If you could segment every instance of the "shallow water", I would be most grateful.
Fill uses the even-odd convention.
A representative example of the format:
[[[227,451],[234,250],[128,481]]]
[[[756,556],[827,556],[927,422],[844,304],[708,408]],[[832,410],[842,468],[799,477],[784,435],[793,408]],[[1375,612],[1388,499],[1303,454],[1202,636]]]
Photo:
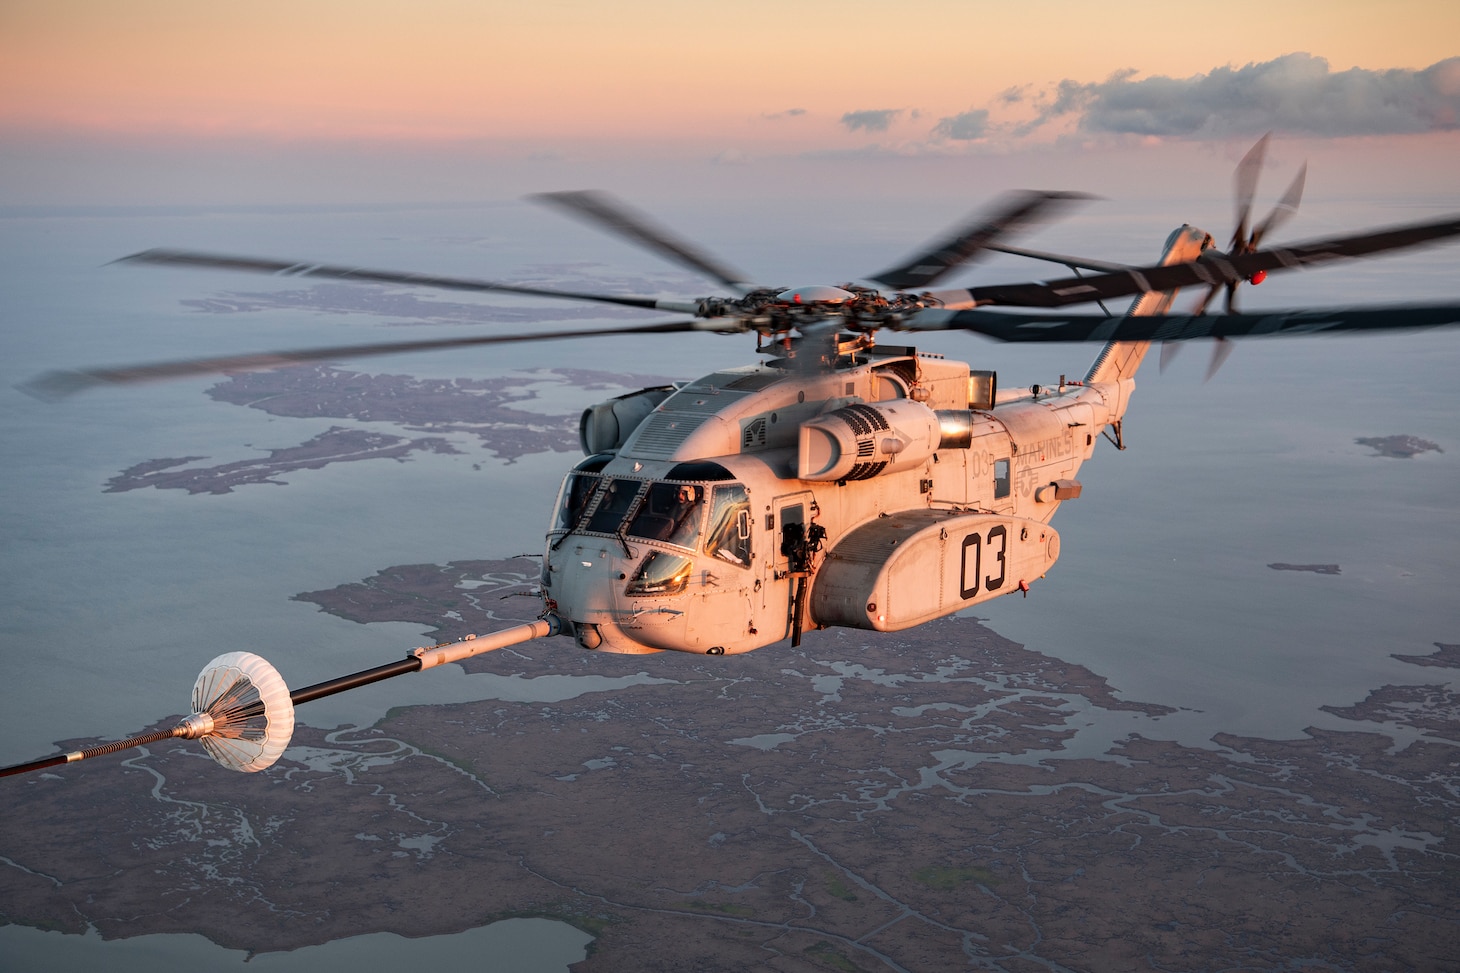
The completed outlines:
[[[514,973],[556,973],[585,958],[591,936],[562,923],[544,919],[509,919],[455,935],[411,939],[388,933],[370,934],[286,952],[257,953],[221,948],[198,934],[154,935],[106,941],[93,931],[81,937],[11,925],[0,927],[0,955],[5,969],[17,973],[87,973],[103,967],[121,973],[153,973],[161,969],[187,969],[264,971],[268,973],[321,973],[332,970],[401,969],[426,959],[439,973],[481,973],[499,970]]]

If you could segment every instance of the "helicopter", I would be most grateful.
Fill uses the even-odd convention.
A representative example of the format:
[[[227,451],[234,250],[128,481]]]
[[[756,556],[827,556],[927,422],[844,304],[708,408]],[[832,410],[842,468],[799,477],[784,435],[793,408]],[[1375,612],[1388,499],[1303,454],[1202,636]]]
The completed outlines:
[[[646,388],[591,406],[579,421],[583,458],[565,475],[549,518],[540,578],[542,616],[535,622],[413,650],[405,659],[290,692],[271,665],[249,653],[227,653],[208,664],[193,689],[193,715],[166,732],[2,769],[1,777],[170,737],[198,739],[220,763],[241,770],[262,770],[280,756],[292,730],[294,705],[529,640],[564,635],[586,650],[633,654],[673,651],[730,656],[801,638],[808,628],[849,627],[887,632],[906,629],[1015,592],[1025,595],[1060,558],[1060,536],[1050,523],[1061,504],[1081,497],[1080,469],[1102,438],[1124,450],[1123,425],[1139,368],[1154,342],[1171,349],[1193,338],[1216,338],[1215,369],[1236,337],[1460,325],[1460,304],[1239,313],[1235,295],[1269,273],[1435,242],[1460,234],[1460,216],[1264,249],[1262,240],[1296,212],[1306,172],[1302,170],[1268,217],[1252,226],[1251,210],[1268,140],[1264,136],[1237,167],[1237,225],[1226,251],[1204,230],[1185,224],[1168,235],[1157,264],[1138,267],[1013,247],[1010,237],[1088,197],[1072,192],[1013,192],[906,260],[857,282],[765,287],[604,193],[577,191],[534,198],[716,281],[726,293],[687,301],[551,290],[498,282],[176,250],[148,250],[120,259],[122,263],[198,268],[597,302],[680,315],[677,320],[620,327],[371,344],[51,373],[32,383],[31,392],[54,398],[87,388],[351,357],[483,344],[698,331],[754,335],[760,361],[681,383]],[[1004,341],[1100,342],[1087,374],[1046,385],[1001,390],[996,373],[905,346],[878,343],[878,334],[949,330],[979,333]],[[1040,282],[937,289],[946,276],[992,250],[1068,265],[1075,276]],[[1125,315],[1071,314],[1059,308],[1133,296]],[[1206,289],[1192,313],[1172,312],[1179,291]],[[1224,313],[1206,313],[1211,300],[1225,291]]]

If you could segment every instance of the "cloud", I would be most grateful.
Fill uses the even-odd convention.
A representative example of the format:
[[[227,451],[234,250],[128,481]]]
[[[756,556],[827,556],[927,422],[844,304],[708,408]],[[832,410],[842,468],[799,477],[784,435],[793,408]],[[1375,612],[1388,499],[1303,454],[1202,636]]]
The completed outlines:
[[[1031,128],[1062,115],[1076,114],[1079,129],[1086,132],[1196,138],[1253,135],[1272,129],[1291,134],[1327,137],[1416,133],[1460,130],[1460,57],[1447,59],[1422,70],[1399,69],[1330,71],[1327,60],[1305,53],[1292,53],[1267,62],[1212,69],[1209,73],[1180,79],[1162,76],[1133,80],[1134,70],[1121,71],[1102,82],[1084,84],[1069,80],[1060,82]]]
[[[769,120],[778,120],[803,116],[807,114],[806,108],[792,108],[783,111],[772,113],[763,113],[762,117]]]
[[[982,109],[977,109],[941,119],[932,131],[935,138],[969,141],[980,139],[989,133],[989,111]]]
[[[884,132],[888,130],[892,122],[902,113],[903,109],[883,109],[881,110],[867,110],[848,112],[841,117],[840,121],[850,131],[864,130],[870,132]]]

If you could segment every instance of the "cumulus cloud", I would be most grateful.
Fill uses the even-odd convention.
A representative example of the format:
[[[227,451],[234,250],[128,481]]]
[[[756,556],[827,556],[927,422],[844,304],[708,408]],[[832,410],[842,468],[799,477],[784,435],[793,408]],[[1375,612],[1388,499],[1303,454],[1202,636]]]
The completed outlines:
[[[989,132],[989,111],[982,109],[977,109],[941,119],[933,131],[934,138],[968,141],[976,140],[985,137]]]
[[[1460,129],[1460,57],[1446,59],[1420,71],[1407,69],[1330,71],[1327,60],[1305,53],[1292,53],[1267,62],[1220,68],[1184,79],[1156,76],[1133,81],[1134,70],[1119,71],[1103,82],[1084,84],[1069,80],[1060,82],[1036,121],[1036,125],[1069,114],[1077,115],[1079,128],[1085,132],[1199,138],[1257,134],[1268,130],[1322,137],[1417,133]]]
[[[840,119],[841,123],[850,131],[864,130],[870,132],[884,132],[888,130],[891,124],[904,111],[901,109],[884,109],[880,110],[870,110],[854,111],[846,113]]]

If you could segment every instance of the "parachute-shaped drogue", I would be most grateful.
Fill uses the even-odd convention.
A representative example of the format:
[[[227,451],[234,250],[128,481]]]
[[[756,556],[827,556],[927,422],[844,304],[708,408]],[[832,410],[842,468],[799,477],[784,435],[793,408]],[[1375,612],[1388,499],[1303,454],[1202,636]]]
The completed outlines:
[[[203,746],[218,763],[233,770],[250,773],[264,770],[276,761],[288,745],[294,728],[294,710],[287,685],[275,668],[260,656],[246,652],[231,652],[217,656],[200,671],[192,692],[193,716],[184,722],[188,738],[199,738]]]
[[[294,706],[401,675],[427,669],[533,639],[558,635],[561,625],[556,616],[548,614],[534,622],[516,625],[484,636],[468,635],[461,639],[413,649],[404,659],[338,677],[291,692],[276,668],[259,656],[246,652],[229,652],[216,657],[199,673],[192,692],[192,714],[171,728],[1,768],[0,778],[44,769],[179,737],[199,740],[211,756],[226,768],[248,773],[265,770],[276,762],[288,746],[295,725]]]

